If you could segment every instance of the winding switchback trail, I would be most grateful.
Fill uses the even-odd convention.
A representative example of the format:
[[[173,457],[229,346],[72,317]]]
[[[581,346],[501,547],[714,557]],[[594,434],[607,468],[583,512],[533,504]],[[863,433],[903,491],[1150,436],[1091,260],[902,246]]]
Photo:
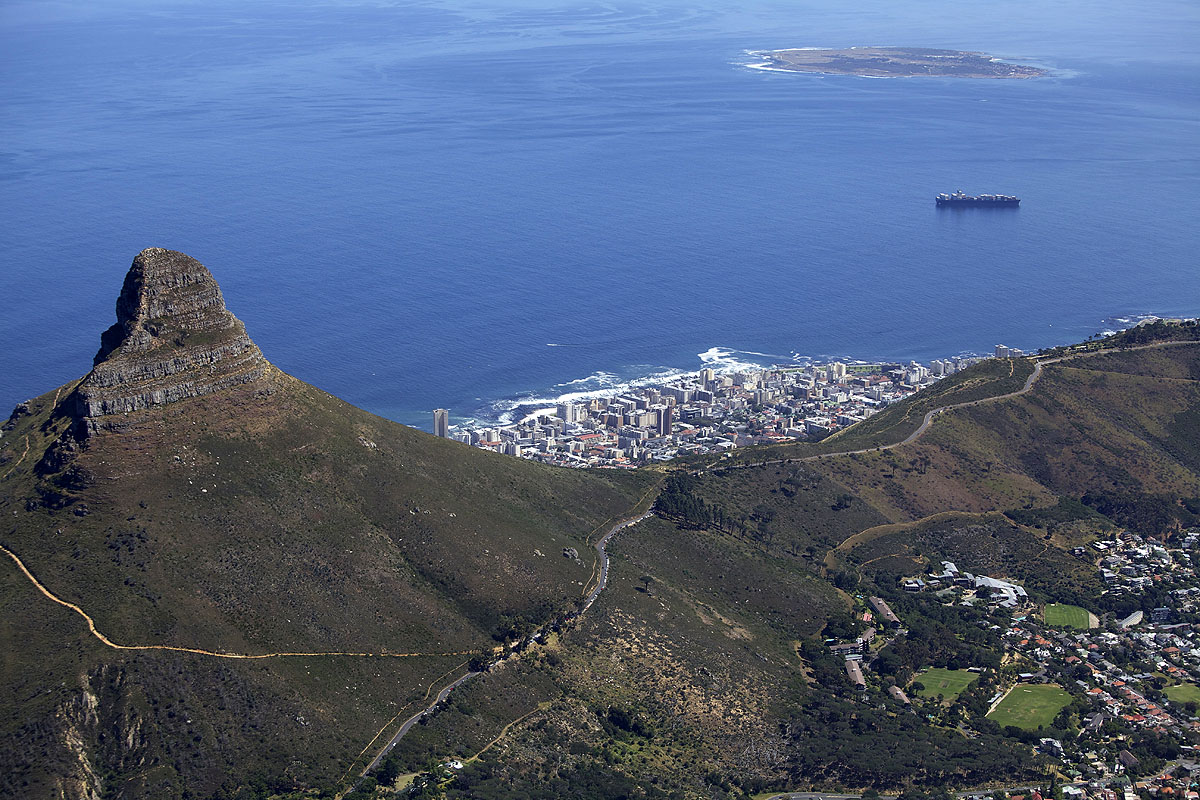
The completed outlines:
[[[1033,370],[1020,389],[1003,394],[939,407],[927,412],[916,430],[900,441],[874,447],[825,453],[796,458],[776,459],[740,464],[720,465],[694,470],[690,474],[703,474],[709,471],[763,466],[785,463],[806,462],[846,455],[881,452],[914,442],[926,432],[936,417],[948,411],[1011,399],[1029,393],[1042,376],[1046,365],[1097,355],[1200,344],[1196,341],[1173,341],[1154,343],[1116,350],[1100,350],[1076,353],[1035,361]],[[0,544],[1,549],[40,593],[53,602],[74,612],[84,619],[91,634],[108,648],[127,651],[164,651],[186,653],[216,658],[243,660],[302,657],[408,658],[469,655],[475,651],[460,651],[429,653],[354,652],[350,651],[298,652],[275,652],[256,654],[232,653],[172,645],[133,645],[114,642],[98,630],[93,618],[78,605],[60,598],[43,585],[12,550]],[[598,557],[599,575],[594,586],[589,590],[577,616],[587,612],[607,585],[609,566],[607,544],[615,534],[654,515],[652,507],[638,515],[614,523],[594,545]],[[456,687],[483,673],[469,670],[441,688],[431,703],[407,719],[388,743],[369,763],[363,771],[364,775],[374,768],[412,727],[444,701]],[[17,461],[0,479],[5,479],[21,464],[28,452],[29,444],[26,436],[25,451]],[[363,753],[395,722],[393,718],[368,744]],[[657,487],[656,483],[636,505],[641,504]],[[429,699],[432,683],[424,699]],[[504,729],[511,728],[519,719]]]
[[[472,650],[428,653],[353,652],[349,651],[292,652],[285,651],[256,654],[229,653],[183,646],[152,644],[122,644],[114,641],[99,630],[93,618],[78,605],[57,596],[36,577],[15,552],[0,544],[0,549],[12,560],[19,570],[43,596],[80,616],[85,622],[90,633],[106,647],[124,651],[161,651],[185,653],[216,658],[239,660],[255,660],[291,657],[417,658],[424,657],[465,656],[475,654]],[[386,744],[361,772],[362,776],[371,771],[411,729],[448,697],[456,687],[483,673],[469,670],[443,687],[429,704],[408,718]],[[608,542],[619,531],[634,525],[652,515],[652,510],[648,510],[635,517],[621,520],[613,524],[594,545],[598,555],[599,579],[587,595],[585,602],[576,616],[581,615],[589,609],[607,584],[609,561],[606,549]],[[364,754],[395,721],[394,717],[380,730],[363,751]],[[653,486],[638,502],[635,508],[643,503],[655,491]],[[426,693],[425,701],[429,699],[429,694],[439,679],[435,679]],[[449,672],[453,672],[464,666],[460,664]]]

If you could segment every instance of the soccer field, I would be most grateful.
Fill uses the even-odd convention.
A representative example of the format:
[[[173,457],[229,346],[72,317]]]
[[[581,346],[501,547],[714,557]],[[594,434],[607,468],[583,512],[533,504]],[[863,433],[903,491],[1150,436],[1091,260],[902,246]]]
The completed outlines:
[[[1170,700],[1177,703],[1185,703],[1191,701],[1200,702],[1200,687],[1194,684],[1188,683],[1172,686],[1167,686],[1164,690]]]
[[[1057,628],[1071,628],[1085,630],[1090,627],[1089,612],[1081,607],[1063,604],[1050,604],[1045,607],[1044,617],[1046,625]]]
[[[1027,730],[1035,730],[1042,726],[1049,726],[1060,710],[1071,702],[1071,696],[1059,686],[1051,684],[1018,684],[987,717],[1003,726],[1014,726]]]
[[[946,701],[953,701],[972,682],[978,678],[978,674],[962,670],[951,670],[940,668],[932,668],[916,676],[915,680],[921,683],[925,687],[918,693],[921,697],[930,698],[936,698],[940,693]]]

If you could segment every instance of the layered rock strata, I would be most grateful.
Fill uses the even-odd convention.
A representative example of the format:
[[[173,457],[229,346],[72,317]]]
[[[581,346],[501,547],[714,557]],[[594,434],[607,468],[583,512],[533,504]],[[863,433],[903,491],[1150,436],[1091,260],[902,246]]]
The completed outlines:
[[[107,427],[104,418],[159,406],[262,380],[270,366],[239,320],[227,310],[220,289],[208,270],[199,262],[183,253],[152,247],[139,253],[127,274],[116,306],[117,322],[102,334],[101,347],[95,358],[94,367],[74,392],[75,414],[86,421],[88,430]]]

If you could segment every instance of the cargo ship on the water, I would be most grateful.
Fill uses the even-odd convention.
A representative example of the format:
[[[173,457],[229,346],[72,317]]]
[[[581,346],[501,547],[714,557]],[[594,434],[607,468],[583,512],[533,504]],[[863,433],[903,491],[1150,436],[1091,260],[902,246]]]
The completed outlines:
[[[942,193],[935,197],[937,206],[965,206],[988,207],[1014,207],[1019,205],[1020,201],[1018,197],[1006,195],[984,194],[976,196],[966,195],[961,190],[951,194]]]

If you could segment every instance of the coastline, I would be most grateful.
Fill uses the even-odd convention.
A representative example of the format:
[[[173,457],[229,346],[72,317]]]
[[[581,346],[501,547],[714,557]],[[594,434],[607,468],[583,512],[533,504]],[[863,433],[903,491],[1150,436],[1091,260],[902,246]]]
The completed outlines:
[[[926,365],[915,362],[777,364],[768,366],[728,367],[719,372],[710,367],[671,378],[665,382],[583,402],[565,401],[547,409],[538,404],[521,409],[509,423],[491,427],[448,427],[447,409],[434,411],[435,435],[478,448],[560,467],[632,469],[649,463],[671,461],[682,456],[722,453],[750,445],[819,440],[835,434],[948,377],[985,361],[1020,359],[1025,352],[998,343],[992,355],[934,359]]]
[[[905,363],[931,358],[927,353],[886,353],[886,348],[879,348],[883,355],[841,352],[805,354],[794,351],[783,355],[716,345],[696,354],[697,362],[691,366],[641,365],[602,365],[583,377],[569,378],[540,389],[531,389],[509,394],[481,392],[473,404],[450,409],[452,421],[451,430],[516,424],[535,410],[551,408],[562,402],[583,402],[597,398],[614,397],[640,388],[665,384],[670,381],[710,367],[720,375],[741,371],[764,371],[774,368],[804,368],[816,364],[837,361],[852,365],[888,363]],[[1099,325],[1079,338],[1092,334],[1106,336],[1135,326],[1143,321],[1165,316],[1146,312],[1123,314],[1102,319]],[[942,357],[957,358],[981,357],[988,354],[976,349],[963,348]],[[1026,351],[1057,346],[1070,342],[1064,341],[1026,342]],[[432,433],[432,425],[425,421],[417,427]],[[547,343],[546,347],[563,347],[556,343]]]
[[[1016,360],[1047,352],[1046,346],[1030,353],[998,343],[990,356],[961,356],[921,363],[876,362],[778,363],[762,366],[741,362],[675,375],[638,388],[611,386],[584,403],[580,392],[548,408],[544,398],[522,407],[504,423],[491,427],[448,425],[448,409],[434,410],[435,435],[481,449],[561,467],[627,469],[686,456],[721,454],[727,458],[735,448],[802,441],[819,441],[837,434],[949,377],[979,365],[985,374],[1001,370],[1011,377]],[[1125,328],[1160,322],[1178,325],[1195,319],[1147,315],[1138,320],[1121,318]],[[734,351],[713,348],[700,355],[729,357]],[[1042,369],[1038,361],[1023,391],[1027,391]],[[930,423],[932,411],[914,437]]]

